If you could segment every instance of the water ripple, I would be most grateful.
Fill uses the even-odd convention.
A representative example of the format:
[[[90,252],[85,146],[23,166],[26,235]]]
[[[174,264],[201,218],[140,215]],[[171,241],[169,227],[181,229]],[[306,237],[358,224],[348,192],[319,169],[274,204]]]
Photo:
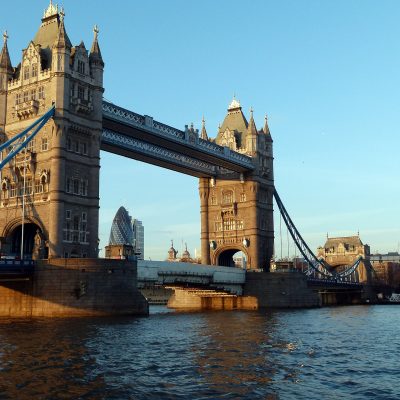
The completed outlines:
[[[157,306],[149,318],[119,318],[17,321],[0,320],[0,399],[107,399],[114,400],[131,399],[306,399],[400,399],[399,377],[400,341],[399,328],[400,307],[355,306],[319,309],[275,312],[234,312],[174,313]]]

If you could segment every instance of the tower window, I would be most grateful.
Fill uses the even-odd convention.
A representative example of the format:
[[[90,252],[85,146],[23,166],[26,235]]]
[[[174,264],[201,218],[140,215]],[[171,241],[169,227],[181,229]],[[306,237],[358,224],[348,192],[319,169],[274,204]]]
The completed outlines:
[[[40,179],[36,180],[35,181],[35,193],[42,193],[43,191],[43,184],[42,184]]]
[[[85,142],[81,142],[80,145],[81,149],[81,153],[85,155],[89,154],[87,152],[87,143]]]
[[[246,200],[246,194],[245,193],[241,193],[240,196],[240,200],[241,202],[245,202]]]
[[[17,191],[16,185],[15,184],[11,184],[10,187],[10,196],[11,198],[16,197]]]
[[[43,137],[41,143],[41,150],[43,151],[47,151],[48,149],[48,139],[47,137]]]
[[[71,210],[66,210],[66,219],[69,220],[71,219]]]
[[[25,183],[25,195],[28,195],[32,194],[32,179],[28,178]]]
[[[34,89],[32,90],[31,91],[31,100],[36,100],[36,90]]]
[[[29,95],[28,91],[25,91],[23,94],[23,100],[24,102],[28,102],[29,100]]]
[[[85,74],[85,63],[83,61],[79,60],[78,61],[78,72],[81,74]]]
[[[73,193],[78,195],[80,194],[79,191],[79,181],[78,179],[74,179],[73,182]]]
[[[22,101],[21,97],[21,93],[17,93],[16,95],[15,104],[17,105],[21,103]]]
[[[78,98],[82,100],[86,99],[85,98],[85,92],[84,87],[80,86],[78,86]]]
[[[37,63],[33,63],[32,66],[32,77],[36,77],[37,75]]]
[[[42,85],[40,88],[39,86],[38,94],[38,98],[40,99],[44,99],[45,97],[44,91],[44,87]]]
[[[79,231],[79,218],[78,216],[74,216],[73,221],[73,229],[77,231],[78,229]]]
[[[223,225],[224,231],[228,231],[235,230],[235,220],[231,218],[228,219],[223,221]]]
[[[86,212],[82,212],[82,221],[86,222],[87,220],[87,213]]]
[[[223,192],[222,199],[222,203],[225,204],[232,204],[233,202],[233,191],[230,190],[228,191]]]
[[[81,186],[80,189],[80,194],[84,196],[87,196],[87,191],[88,181],[86,180],[81,180],[80,185]]]
[[[25,66],[23,70],[24,71],[23,76],[24,76],[24,80],[30,79],[29,78],[29,66]]]
[[[27,150],[32,152],[34,151],[35,139],[32,139],[27,145]]]
[[[71,193],[72,191],[72,180],[71,178],[67,178],[66,181],[66,191],[67,193]]]

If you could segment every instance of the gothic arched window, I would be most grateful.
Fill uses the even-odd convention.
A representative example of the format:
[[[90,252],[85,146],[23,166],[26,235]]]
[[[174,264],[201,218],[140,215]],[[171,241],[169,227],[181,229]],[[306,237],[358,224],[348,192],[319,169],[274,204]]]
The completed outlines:
[[[233,191],[231,190],[227,190],[229,191],[224,191],[222,194],[222,203],[225,204],[232,204],[233,202]]]

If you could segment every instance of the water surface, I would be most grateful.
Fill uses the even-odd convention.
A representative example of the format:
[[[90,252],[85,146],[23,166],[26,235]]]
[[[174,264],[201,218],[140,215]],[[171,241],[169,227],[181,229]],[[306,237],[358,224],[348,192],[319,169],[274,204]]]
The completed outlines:
[[[16,321],[0,320],[0,399],[217,399],[400,399],[400,306],[359,306],[287,311],[181,313],[171,312],[161,306],[153,306],[150,317],[77,319]]]

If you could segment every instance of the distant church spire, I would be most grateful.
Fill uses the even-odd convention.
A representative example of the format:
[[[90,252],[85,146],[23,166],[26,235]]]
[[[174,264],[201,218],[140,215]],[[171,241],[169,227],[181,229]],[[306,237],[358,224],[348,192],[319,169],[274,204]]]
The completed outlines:
[[[203,114],[202,121],[202,126],[201,133],[200,135],[201,139],[206,140],[208,140],[208,137],[205,125],[205,121],[204,116]]]

